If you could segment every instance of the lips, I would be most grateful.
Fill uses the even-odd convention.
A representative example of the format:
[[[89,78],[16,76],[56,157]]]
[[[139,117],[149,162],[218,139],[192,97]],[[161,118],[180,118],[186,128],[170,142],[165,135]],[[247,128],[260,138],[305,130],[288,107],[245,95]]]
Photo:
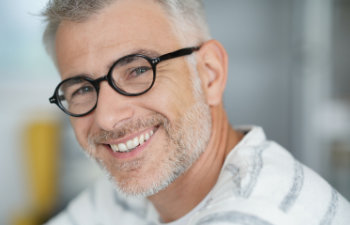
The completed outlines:
[[[136,148],[143,145],[153,136],[154,132],[153,128],[152,130],[148,130],[142,133],[137,136],[126,140],[122,142],[120,142],[116,144],[109,144],[111,149],[116,153],[118,152],[121,153],[125,153],[130,152]]]

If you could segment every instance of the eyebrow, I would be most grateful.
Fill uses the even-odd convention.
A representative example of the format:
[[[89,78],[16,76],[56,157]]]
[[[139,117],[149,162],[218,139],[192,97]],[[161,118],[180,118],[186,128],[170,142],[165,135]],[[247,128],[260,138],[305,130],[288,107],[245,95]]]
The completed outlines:
[[[114,63],[120,59],[126,56],[138,54],[144,55],[152,58],[159,57],[160,55],[160,53],[156,51],[148,49],[144,49],[140,48],[141,49],[136,49],[129,52],[131,53],[128,53],[120,57],[115,59],[106,66],[107,71],[109,71],[109,70]],[[93,74],[87,73],[81,73],[71,76],[67,76],[69,77],[65,79],[80,77],[80,76],[87,77],[91,78],[92,79]],[[105,74],[101,75],[99,76],[104,76]]]
[[[107,65],[107,69],[109,70],[114,63],[120,59],[127,56],[132,55],[136,55],[138,54],[147,56],[153,58],[161,56],[159,55],[161,54],[156,51],[148,49],[135,49],[137,50],[132,50],[131,52],[116,59]]]

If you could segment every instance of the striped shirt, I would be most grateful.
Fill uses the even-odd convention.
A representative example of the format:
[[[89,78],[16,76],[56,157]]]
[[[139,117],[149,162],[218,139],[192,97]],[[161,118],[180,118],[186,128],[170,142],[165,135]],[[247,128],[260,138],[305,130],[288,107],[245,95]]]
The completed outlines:
[[[310,169],[298,162],[290,153],[274,142],[266,140],[263,130],[258,126],[239,130],[246,132],[245,136],[242,140],[227,156],[216,184],[200,204],[185,216],[167,225],[274,225],[350,225],[350,203],[334,189],[322,178]],[[67,209],[47,224],[50,225],[160,225],[158,213],[147,199],[139,199],[127,198],[117,193],[108,181],[102,180],[91,188],[85,191],[68,205]]]

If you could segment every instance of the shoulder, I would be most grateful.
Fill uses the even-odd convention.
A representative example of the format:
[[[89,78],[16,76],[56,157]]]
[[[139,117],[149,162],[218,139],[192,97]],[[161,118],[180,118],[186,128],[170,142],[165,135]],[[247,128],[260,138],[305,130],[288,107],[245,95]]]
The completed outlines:
[[[275,142],[266,140],[261,128],[253,128],[246,136],[232,151],[227,157],[216,185],[211,192],[208,203],[193,219],[192,224],[307,224],[327,224],[331,222],[335,224],[350,224],[350,217],[348,213],[350,209],[349,203],[321,177],[298,161],[286,150]]]
[[[116,220],[120,224],[147,224],[153,219],[151,214],[150,203],[145,199],[137,198],[129,198],[122,195],[115,190],[110,182],[102,178],[91,187],[85,190],[69,203],[65,210],[48,222],[47,225],[78,225],[115,224]]]

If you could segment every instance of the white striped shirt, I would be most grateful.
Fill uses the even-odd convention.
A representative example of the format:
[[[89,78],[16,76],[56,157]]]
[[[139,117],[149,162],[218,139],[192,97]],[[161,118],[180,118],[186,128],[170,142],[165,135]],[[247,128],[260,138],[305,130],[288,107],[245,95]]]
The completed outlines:
[[[216,184],[201,203],[185,216],[166,225],[230,225],[336,225],[350,225],[350,203],[344,198],[323,179],[310,169],[298,162],[290,153],[274,142],[267,140],[263,131],[259,126],[243,129],[247,133],[240,143],[227,156]],[[160,224],[158,214],[150,202],[146,199],[140,199],[126,198],[116,192],[108,181],[103,180],[84,192],[76,199],[70,203],[66,210],[47,224],[50,225],[153,225]]]

